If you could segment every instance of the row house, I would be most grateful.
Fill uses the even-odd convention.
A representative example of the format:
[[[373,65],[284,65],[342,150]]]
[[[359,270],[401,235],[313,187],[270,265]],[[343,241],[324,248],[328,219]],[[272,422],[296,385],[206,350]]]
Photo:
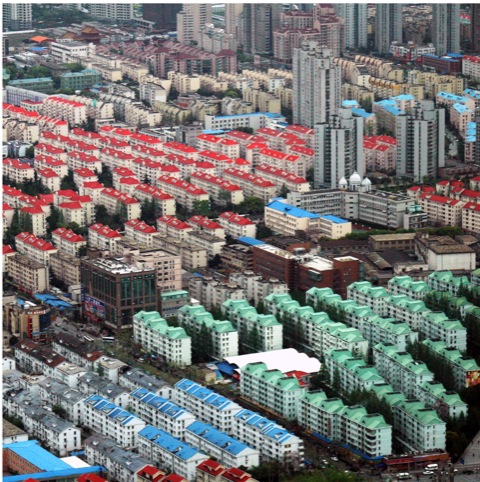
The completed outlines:
[[[37,112],[31,111],[23,107],[19,107],[9,104],[3,103],[3,107],[4,117],[7,117],[21,121],[28,122],[34,122],[41,130],[48,130],[56,134],[67,136],[68,134],[68,122],[57,118],[41,115]]]
[[[463,230],[469,233],[475,234],[480,233],[480,204],[473,202],[468,202],[461,208],[461,225]]]
[[[172,400],[179,405],[183,407],[195,416],[200,421],[210,424],[222,432],[230,434],[235,434],[233,423],[233,416],[242,410],[241,406],[229,399],[193,381],[187,379],[183,379],[175,384],[172,394]]]
[[[17,184],[21,184],[25,181],[34,179],[35,169],[28,163],[22,162],[17,159],[5,158],[7,159],[3,159],[3,176],[9,178],[13,182]]]
[[[294,174],[270,165],[261,164],[255,168],[255,175],[273,183],[276,187],[276,195],[280,195],[282,189],[288,189],[288,191],[299,192],[306,192],[310,191],[310,183],[305,179]]]
[[[178,142],[168,142],[164,143],[162,147],[164,152],[168,155],[169,154],[173,154],[180,155],[193,160],[196,161],[198,160],[198,151],[194,148],[185,144]]]
[[[80,450],[82,448],[81,437],[81,429],[75,426],[74,423],[65,420],[40,405],[40,400],[18,392],[14,397],[7,397],[4,409],[6,413],[12,416],[21,418],[24,424],[26,430],[32,437],[41,441],[44,446],[61,457],[65,457],[72,451]]]
[[[109,147],[105,147],[101,149],[99,156],[99,160],[113,171],[116,167],[122,167],[131,169],[134,155],[130,153],[125,153],[119,150]]]
[[[252,352],[259,352],[282,349],[283,347],[283,325],[276,320],[275,316],[269,315],[258,314],[256,309],[245,300],[227,300],[222,305],[222,312],[233,324],[237,328],[241,345]]]
[[[172,388],[166,381],[159,377],[150,375],[140,368],[131,368],[121,374],[118,381],[119,385],[126,388],[130,392],[139,388],[143,388],[164,398],[171,399]]]
[[[138,473],[149,464],[148,460],[135,452],[119,447],[116,442],[100,434],[94,434],[85,440],[84,447],[86,460],[91,465],[96,465],[104,467],[109,472],[110,476],[119,482],[130,482],[136,479]]]
[[[84,405],[85,409],[83,421],[84,425],[94,431],[102,434],[116,441],[120,446],[125,447],[135,446],[138,432],[145,428],[146,424],[143,420],[139,418],[120,407],[112,403],[108,400],[98,395],[93,394],[84,399]]]
[[[134,190],[141,182],[135,177],[120,177],[117,181],[113,183],[113,188],[118,191],[131,196]]]
[[[206,191],[188,182],[168,176],[161,175],[156,181],[156,186],[174,197],[176,201],[190,211],[194,210],[195,206],[195,203],[204,202],[209,202],[209,196]]]
[[[193,172],[191,176],[196,186],[206,191],[211,198],[218,204],[225,204],[229,203],[234,204],[240,204],[244,199],[244,194],[242,189],[237,185],[220,177],[215,176],[202,172]]]
[[[58,249],[67,253],[73,256],[79,256],[79,250],[87,246],[87,240],[80,235],[75,234],[73,231],[65,228],[58,228],[52,232],[52,239],[53,243]]]
[[[59,178],[65,177],[68,173],[68,166],[65,161],[50,155],[41,154],[35,154],[34,165],[35,169],[38,170],[50,169],[56,173]]]
[[[84,408],[84,401],[85,395],[77,389],[71,388],[66,384],[58,380],[50,378],[46,378],[39,382],[39,396],[44,402],[52,406],[61,406],[66,412],[70,421],[78,425],[82,424]]]
[[[200,350],[206,348],[198,345],[202,343],[206,343],[204,336],[210,337],[209,352],[209,356],[222,361],[225,357],[238,355],[238,333],[232,325],[230,321],[224,320],[215,320],[210,312],[206,311],[202,305],[190,306],[192,305],[185,305],[180,308],[177,313],[177,317],[180,325],[191,335],[193,347]]]
[[[230,236],[234,239],[237,239],[241,237],[247,237],[256,238],[256,224],[245,216],[240,215],[232,212],[227,211],[222,213],[221,213],[217,221],[224,229],[226,234]]]
[[[74,170],[80,168],[87,168],[93,171],[101,173],[103,169],[102,163],[98,157],[93,155],[88,154],[84,152],[74,150],[69,152],[66,158],[66,161],[69,169]]]
[[[63,146],[67,152],[77,152],[85,154],[94,157],[99,158],[100,153],[100,149],[95,146],[96,145],[86,143],[82,141],[77,141],[70,138]]]
[[[54,158],[65,162],[67,159],[67,152],[60,148],[54,146],[48,143],[39,142],[41,143],[36,144],[34,152],[36,158],[41,155],[45,156],[49,156]]]
[[[264,164],[283,170],[296,175],[297,176],[305,178],[309,167],[299,156],[293,154],[289,154],[267,148],[263,148],[259,151],[258,156],[253,157],[253,163],[254,167]]]
[[[78,168],[74,169],[73,174],[73,178],[75,184],[79,190],[83,188],[86,182],[98,182],[98,178],[96,173],[90,169],[85,167],[83,168]]]
[[[15,358],[17,365],[17,369],[21,370],[29,374],[41,374],[47,377],[55,378],[55,368],[66,363],[66,359],[49,348],[44,346],[39,345],[29,340],[23,340],[15,345]]]
[[[159,176],[168,176],[173,178],[180,179],[181,171],[177,166],[143,158],[134,158],[131,167],[136,176],[145,183],[148,179],[151,183],[155,183]]]
[[[144,245],[148,247],[153,247],[153,238],[161,234],[152,226],[148,225],[144,222],[137,219],[131,220],[125,223],[125,236],[135,240]]]
[[[466,202],[464,202],[442,196],[426,194],[422,194],[419,199],[419,203],[422,209],[428,216],[429,222],[436,225],[461,226],[462,216],[462,209]]]
[[[433,408],[427,408],[424,403],[418,400],[408,400],[403,393],[396,391],[387,383],[383,383],[374,386],[372,390],[376,393],[377,397],[389,404],[392,410],[394,419],[394,434],[404,445],[407,450],[412,449],[422,453],[432,450],[432,451],[445,450],[446,444],[446,423],[440,419]]]
[[[225,133],[225,139],[230,139],[234,141],[239,145],[240,149],[240,156],[245,158],[246,154],[246,147],[253,143],[259,143],[267,145],[267,139],[257,134],[250,134],[240,131],[236,130],[232,130]]]
[[[153,160],[159,162],[164,162],[165,156],[166,158],[166,153],[161,150],[157,148],[147,146],[139,144],[132,147],[132,154],[136,157]]]
[[[192,227],[194,231],[196,231],[208,233],[218,238],[225,239],[225,232],[222,226],[218,223],[212,220],[205,216],[196,215],[189,218],[188,222]]]
[[[188,239],[188,235],[193,231],[193,227],[189,224],[174,217],[175,216],[165,215],[157,219],[157,230],[160,232],[161,236],[172,237],[176,242],[185,241]]]
[[[57,196],[57,200],[58,206],[62,212],[64,217],[65,223],[75,222],[80,226],[85,226],[93,223],[95,214],[94,204],[91,197],[88,195],[79,195],[76,193],[65,196],[68,199],[62,199],[62,195],[58,194],[64,191],[58,191]]]
[[[161,216],[174,216],[176,211],[175,199],[172,195],[168,194],[157,187],[146,184],[141,183],[136,186],[133,191],[132,195],[141,202],[145,201],[146,199],[154,201],[157,205]]]
[[[257,362],[248,364],[241,368],[240,387],[240,391],[243,396],[289,420],[295,420],[297,417],[299,399],[306,390],[306,387],[301,385],[298,379],[294,376],[288,376],[279,370],[275,369],[268,369],[266,364],[262,362]]]
[[[233,159],[228,157],[223,154],[218,153],[214,151],[204,150],[199,153],[199,162],[207,162],[213,164],[215,167],[215,175],[222,176],[224,170],[229,167],[242,167],[242,162],[247,171],[249,166],[248,161],[244,161],[239,158],[234,161]]]
[[[84,395],[84,396],[92,394],[98,395],[121,407],[127,407],[130,402],[130,393],[123,387],[100,375],[95,371],[88,371],[78,379],[78,388]],[[94,370],[98,370],[98,366],[97,368]]]
[[[229,168],[224,171],[224,179],[225,179],[237,185],[243,189],[244,196],[249,197],[251,196],[261,198],[264,202],[268,202],[271,198],[275,197],[276,187],[272,182],[265,180],[261,177],[250,174],[234,168]]]
[[[429,275],[427,279],[427,283],[431,290],[435,291],[448,292],[454,296],[459,296],[459,292],[463,287],[468,288],[470,287],[470,282],[467,276],[458,276],[454,275],[451,271],[435,271]]]
[[[102,250],[115,251],[116,242],[122,239],[122,235],[116,230],[113,230],[107,226],[99,223],[89,226],[88,231],[88,241],[89,247],[96,248]]]
[[[48,144],[58,148],[65,149],[66,144],[72,139],[67,135],[61,135],[48,131],[42,131],[40,135],[40,142],[44,142]]]
[[[396,170],[397,143],[396,139],[390,136],[383,135],[385,136],[374,136],[364,137],[363,148],[366,169],[371,172],[376,171],[388,172]]]
[[[136,219],[140,217],[141,211],[140,202],[136,199],[126,194],[111,188],[105,188],[100,194],[99,199],[100,203],[104,205],[110,214],[114,214],[123,210],[125,211],[124,217],[128,219]]]
[[[430,289],[425,281],[420,280],[416,282],[411,276],[405,275],[407,276],[397,276],[389,280],[388,285],[388,292],[393,295],[398,294],[404,294],[415,300],[423,300],[426,294],[430,293]]]
[[[100,127],[99,132],[102,136],[114,138],[120,141],[125,141],[125,140],[129,141],[131,137],[135,134],[135,131],[128,129],[120,127],[116,127],[109,125]]]
[[[149,312],[141,311],[133,316],[133,334],[135,342],[141,344],[144,350],[156,354],[168,363],[173,363],[182,366],[186,366],[191,365],[191,339],[186,333],[184,329],[179,327],[170,327],[164,319],[160,317],[159,312]]]
[[[288,431],[283,427],[251,410],[242,409],[233,415],[232,430],[232,434],[239,440],[256,449],[260,452],[260,458],[262,462],[278,461],[298,467],[303,464],[304,446],[303,442],[301,438]]]
[[[75,364],[88,370],[95,370],[98,366],[98,360],[103,354],[103,352],[95,348],[85,344],[84,340],[64,332],[59,332],[52,344],[52,348],[58,353],[68,359],[70,362]]]
[[[144,388],[138,388],[130,393],[130,405],[137,415],[148,423],[168,433],[179,440],[185,440],[185,431],[187,427],[195,421],[195,416],[173,402],[158,395]]]
[[[340,398],[328,398],[323,391],[315,391],[303,394],[298,401],[298,422],[301,426],[326,438],[329,443],[336,442],[343,444],[366,455],[370,458],[375,459],[392,454],[392,426],[386,423],[383,416],[377,413],[369,414],[363,406],[359,405],[349,407],[344,405]]]
[[[129,137],[129,143],[133,146],[142,146],[157,149],[161,149],[163,144],[161,140],[157,137],[139,133],[135,133]]]
[[[193,172],[197,172],[196,171],[197,162],[180,154],[175,154],[171,153],[171,154],[166,155],[162,162],[166,164],[172,165],[180,169],[181,178],[186,179],[191,176]],[[212,166],[212,170],[216,167]]]
[[[188,426],[185,431],[185,441],[191,446],[213,457],[222,464],[233,467],[244,467],[249,468],[259,466],[259,451],[252,448],[245,444],[205,423],[199,421],[195,421]]]
[[[45,236],[47,231],[46,215],[42,208],[38,206],[29,206],[21,208],[20,212],[20,216],[26,218],[31,231],[35,236]]]
[[[196,137],[196,147],[198,151],[212,151],[224,155],[231,159],[235,159],[240,157],[240,146],[235,140],[228,138],[219,137],[211,134],[202,134]]]
[[[81,128],[77,127],[72,129],[71,129],[69,133],[67,134],[69,138],[73,140],[82,141],[86,143],[91,144],[99,148],[102,146],[102,141],[104,138],[99,134],[95,132],[87,131]]]
[[[44,100],[42,107],[42,114],[51,117],[60,119],[68,122],[69,126],[72,127],[79,125],[87,121],[86,106],[83,104],[55,96],[50,96]]]
[[[195,481],[195,472],[198,465],[209,458],[206,454],[181,441],[167,433],[155,427],[149,425],[138,433],[138,441],[137,445],[139,455],[146,458],[150,463],[154,463],[159,465],[166,470],[177,474],[191,481]]]
[[[42,169],[37,169],[37,174],[38,178],[42,185],[49,189],[52,192],[57,192],[60,188],[61,182],[61,178],[54,169],[48,168]]]
[[[26,232],[21,232],[16,237],[16,248],[18,252],[27,256],[36,261],[45,265],[49,265],[49,257],[58,251],[58,249],[50,243],[42,239],[38,238],[33,234]]]
[[[426,339],[422,343],[425,347],[429,349],[430,353],[437,356],[439,360],[439,363],[445,363],[450,367],[453,373],[454,381],[456,390],[460,391],[471,386],[478,384],[478,372],[480,369],[474,358],[463,354],[458,349],[447,347],[446,343],[440,340],[436,341]]]

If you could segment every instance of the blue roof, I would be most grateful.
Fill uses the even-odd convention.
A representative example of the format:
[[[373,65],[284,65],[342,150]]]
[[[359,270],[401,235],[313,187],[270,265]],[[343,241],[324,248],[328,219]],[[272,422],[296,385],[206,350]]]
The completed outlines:
[[[465,97],[456,95],[451,93],[445,92],[442,91],[437,94],[437,97],[440,97],[448,100],[453,101],[460,103],[464,103],[468,101],[469,100]]]
[[[182,459],[187,461],[199,453],[196,449],[185,443],[180,441],[174,437],[163,431],[150,425],[149,425],[139,432],[139,435],[149,440],[165,450]]]
[[[366,118],[368,118],[374,115],[373,113],[370,113],[365,110],[366,109],[360,108],[352,108],[352,113],[356,116]]]
[[[34,440],[28,440],[28,441],[13,443],[14,444],[3,445],[3,450],[8,449],[15,453],[43,471],[53,471],[71,469],[72,467],[40,446],[38,441]]]
[[[47,471],[38,473],[8,476],[2,478],[2,482],[21,482],[28,479],[43,480],[55,480],[67,478],[71,479],[72,477],[76,478],[83,474],[101,474],[105,475],[107,469],[101,466],[95,466],[76,468],[69,466],[69,468],[56,471]]]
[[[230,405],[234,403],[233,401],[220,395],[205,387],[193,381],[187,379],[183,379],[176,383],[175,387],[176,387],[201,400],[205,403],[218,409],[218,410],[222,410],[227,409]]]
[[[11,85],[18,85],[31,83],[44,82],[52,82],[52,78],[50,77],[47,77],[43,78],[37,78],[21,79],[13,80],[8,83]]]
[[[414,96],[411,94],[401,94],[397,96],[394,96],[391,98],[397,101],[401,101],[405,100],[408,101],[415,100]]]
[[[358,107],[359,105],[357,101],[355,100],[344,100],[342,103],[342,107]]]
[[[383,107],[385,111],[395,116],[406,114],[404,110],[401,110],[396,107],[389,105],[388,105],[383,106]]]
[[[449,53],[449,57],[440,57],[436,55],[432,54],[426,54],[422,56],[425,57],[435,59],[439,59],[444,60],[450,62],[457,62],[460,60],[457,58],[448,58],[452,56]]]
[[[447,56],[450,57],[454,58],[461,59],[464,57],[462,54],[454,53],[447,53]]]
[[[88,404],[95,408],[95,409],[104,413],[109,417],[122,423],[122,425],[126,425],[132,421],[137,420],[141,421],[141,419],[106,399],[98,395],[91,395],[85,399],[84,403]]]
[[[255,246],[266,244],[264,242],[255,238],[244,236],[245,237],[241,237],[237,238],[237,241],[241,242],[248,245]]]
[[[202,131],[202,134],[215,135],[223,135],[225,132],[226,131],[221,129],[213,130],[209,130],[207,129]]]
[[[479,98],[480,100],[480,91],[467,88],[469,89],[465,89],[464,94],[474,98]]]
[[[229,363],[224,361],[219,363],[218,362],[217,366],[221,373],[222,372],[232,377],[235,372],[235,368]]]
[[[188,414],[186,410],[181,407],[176,405],[169,400],[159,396],[152,392],[144,388],[139,388],[130,393],[130,395],[140,400],[144,403],[154,407],[160,412],[163,413],[172,418],[175,419],[179,418],[181,415]]]
[[[294,217],[301,218],[317,219],[320,217],[318,214],[312,213],[307,211],[282,202],[276,201],[274,200],[265,206],[282,213],[287,214]]]
[[[245,450],[250,448],[249,446],[237,440],[207,424],[199,421],[195,421],[186,427],[186,430],[194,434],[216,446],[222,450],[234,455],[239,455]]]
[[[452,107],[460,114],[466,112],[472,112],[471,110],[467,108],[464,104],[459,103],[455,103]]]
[[[323,218],[321,219],[326,219],[332,222],[338,224],[342,224],[350,222],[346,220],[333,215],[323,215],[319,217]]]

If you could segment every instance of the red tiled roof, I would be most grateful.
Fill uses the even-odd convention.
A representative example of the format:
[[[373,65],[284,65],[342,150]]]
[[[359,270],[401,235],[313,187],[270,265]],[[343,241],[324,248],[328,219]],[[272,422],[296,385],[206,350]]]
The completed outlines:
[[[172,195],[169,194],[154,186],[149,185],[145,184],[140,184],[135,187],[135,191],[140,191],[148,194],[154,198],[156,199],[163,200],[169,200],[174,199]]]
[[[108,195],[108,196],[116,198],[119,202],[121,202],[125,204],[137,204],[140,202],[139,201],[132,197],[122,192],[112,188],[104,188],[106,189],[102,190],[102,194]]]
[[[198,469],[209,474],[210,474],[215,477],[219,475],[225,471],[225,467],[224,467],[219,463],[210,459],[204,461],[197,466],[197,470]]]
[[[68,202],[64,202],[59,205],[60,208],[72,210],[81,209],[83,209],[83,207],[80,202],[72,201]]]
[[[103,184],[96,181],[91,181],[93,182],[85,182],[84,185],[84,190],[85,188],[94,189],[104,189],[105,187]]]
[[[3,245],[3,254],[7,254],[16,253],[16,251],[9,245]]]
[[[268,165],[262,164],[255,168],[255,172],[260,171],[283,179],[290,182],[297,184],[301,184],[308,183],[306,179],[289,172]]]
[[[5,211],[14,210],[14,208],[12,208],[9,204],[5,203],[3,203],[3,207],[2,210]]]
[[[469,202],[465,204],[462,209],[465,209],[477,211],[477,212],[480,211],[480,204],[478,204],[473,202]]]
[[[109,238],[120,238],[122,237],[118,231],[114,230],[113,230],[108,226],[104,225],[100,223],[96,223],[98,224],[91,225],[88,229],[97,233],[102,236]]]
[[[229,168],[224,171],[224,176],[229,175],[233,177],[241,179],[252,183],[260,187],[276,187],[273,183],[265,180],[259,177],[234,168]]]
[[[200,215],[195,215],[189,219],[189,222],[210,230],[223,229],[221,225],[216,222],[211,220],[207,217],[206,216],[204,217]]]
[[[165,224],[170,227],[181,230],[186,229],[192,229],[192,226],[191,226],[185,222],[182,221],[175,217],[173,216],[165,215],[157,219],[157,223],[158,222]]]
[[[156,233],[158,232],[154,227],[149,225],[142,221],[138,220],[131,220],[127,222],[126,221],[125,226],[131,227],[137,231],[149,234],[150,233]]]
[[[38,169],[38,175],[45,178],[52,178],[59,177],[57,173],[53,170],[50,168],[45,168],[43,169]]]
[[[174,186],[182,190],[194,195],[200,195],[207,194],[206,191],[192,184],[182,180],[167,176],[159,176],[158,181]]]
[[[44,212],[40,207],[36,206],[31,206],[29,207],[23,207],[21,210],[21,212],[23,212],[31,214],[43,214],[44,216]]]
[[[434,202],[444,204],[448,204],[452,206],[454,206],[460,202],[460,201],[452,199],[447,197],[436,195],[426,194],[422,194],[419,199],[425,199]]]
[[[52,244],[42,239],[38,238],[33,234],[26,232],[21,232],[16,237],[17,242],[24,242],[35,248],[40,250],[45,251],[57,250]]]
[[[202,180],[209,183],[214,184],[218,186],[227,191],[241,191],[242,189],[241,187],[221,178],[207,173],[201,172],[192,172],[192,178]]]
[[[80,168],[74,169],[74,173],[82,177],[97,177],[97,176],[93,170],[83,167]]]
[[[87,241],[80,235],[75,234],[72,230],[64,228],[58,228],[52,232],[53,237],[54,236],[58,236],[63,240],[74,243],[83,242]]]
[[[22,162],[17,159],[8,158],[4,158],[6,159],[3,159],[3,165],[6,166],[11,166],[16,169],[27,170],[32,169],[33,171],[33,167],[30,164]]]
[[[225,213],[221,213],[219,217],[226,220],[231,223],[239,225],[253,225],[254,223],[249,219],[243,216],[241,216],[232,212],[223,212]]]

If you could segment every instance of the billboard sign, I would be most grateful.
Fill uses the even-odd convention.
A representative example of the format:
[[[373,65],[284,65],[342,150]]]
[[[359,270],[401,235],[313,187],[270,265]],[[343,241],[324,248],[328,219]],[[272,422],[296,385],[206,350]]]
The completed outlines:
[[[475,386],[480,384],[480,371],[478,370],[472,370],[468,372],[467,371],[466,380],[466,386],[467,388]]]
[[[104,319],[105,317],[105,307],[104,303],[97,299],[91,296],[85,294],[84,306],[85,312],[88,313],[94,317]]]

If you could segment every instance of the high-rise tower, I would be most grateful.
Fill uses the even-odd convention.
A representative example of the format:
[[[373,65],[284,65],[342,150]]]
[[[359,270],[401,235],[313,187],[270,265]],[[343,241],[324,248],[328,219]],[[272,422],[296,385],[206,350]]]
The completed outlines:
[[[143,12],[143,18],[146,20],[152,21],[156,23],[159,30],[164,31],[173,31],[177,30],[177,21],[176,16],[182,9],[182,4],[164,3],[166,4],[142,4]]]
[[[390,46],[393,41],[397,41],[401,43],[403,38],[402,30],[403,26],[403,4],[376,4],[375,29],[375,48],[380,54],[390,53]]]
[[[177,38],[180,43],[188,45],[194,43],[199,43],[201,27],[208,23],[208,24],[212,23],[212,4],[190,4],[183,4],[183,8],[177,15]]]
[[[442,56],[448,53],[459,53],[460,49],[460,4],[432,4],[432,37],[436,55]]]
[[[350,3],[343,3],[341,4],[335,4],[336,14],[344,20],[344,44],[345,48],[358,48],[367,46],[367,36],[368,32],[367,28],[368,14],[368,4]]]

